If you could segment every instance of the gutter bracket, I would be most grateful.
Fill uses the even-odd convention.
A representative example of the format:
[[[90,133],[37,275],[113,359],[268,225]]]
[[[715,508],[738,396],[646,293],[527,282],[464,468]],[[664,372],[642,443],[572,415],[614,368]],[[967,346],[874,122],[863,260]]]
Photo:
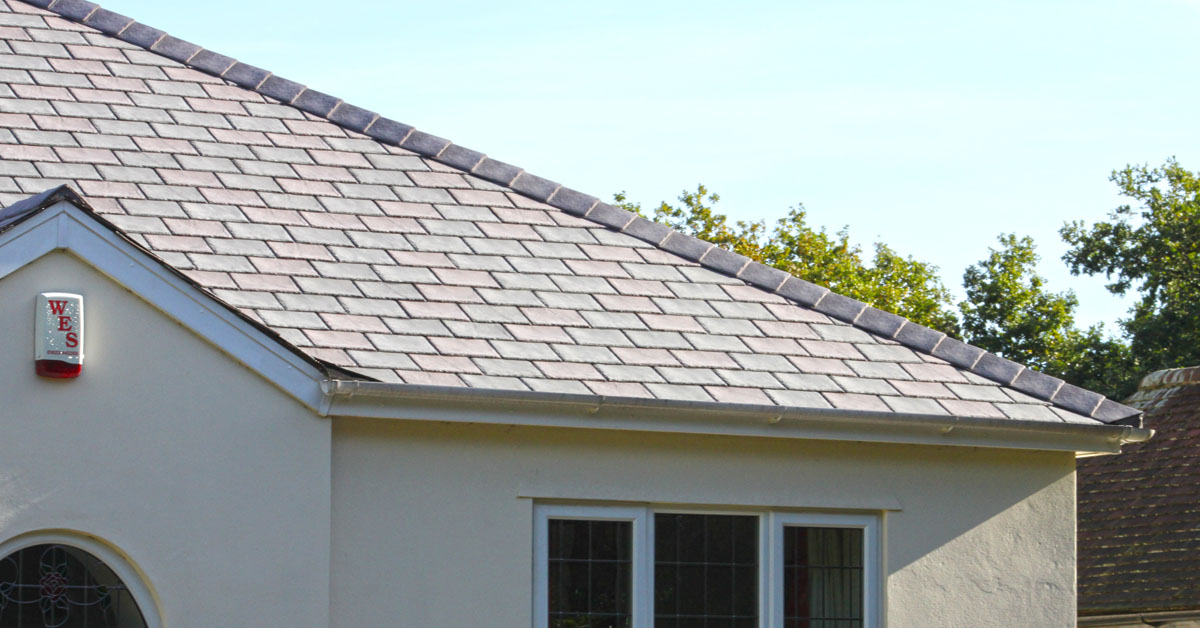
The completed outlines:
[[[322,394],[317,411],[318,415],[322,417],[328,417],[337,388],[335,380],[327,377],[320,382],[320,389]]]

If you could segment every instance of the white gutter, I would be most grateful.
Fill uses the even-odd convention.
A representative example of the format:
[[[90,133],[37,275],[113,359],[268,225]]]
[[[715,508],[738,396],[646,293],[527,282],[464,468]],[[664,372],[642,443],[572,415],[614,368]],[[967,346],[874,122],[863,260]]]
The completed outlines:
[[[932,415],[635,398],[400,384],[332,379],[322,385],[327,401],[322,404],[323,416],[417,420],[550,427],[562,427],[881,442],[1058,450],[1093,453],[1118,453],[1122,444],[1146,441],[1154,431],[1130,426]]]
[[[1079,617],[1077,624],[1078,628],[1091,628],[1110,627],[1117,628],[1135,626],[1158,626],[1175,625],[1180,622],[1200,620],[1200,610],[1187,610],[1183,611],[1168,611],[1137,613],[1117,615]]]

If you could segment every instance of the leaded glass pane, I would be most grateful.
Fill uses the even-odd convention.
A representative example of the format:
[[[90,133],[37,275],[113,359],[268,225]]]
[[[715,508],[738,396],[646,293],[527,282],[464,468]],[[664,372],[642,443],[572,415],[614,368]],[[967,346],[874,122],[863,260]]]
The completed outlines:
[[[784,628],[863,628],[863,533],[862,529],[840,528],[790,527],[784,527]]]
[[[655,519],[655,628],[755,628],[758,624],[758,516],[678,514],[656,514]]]
[[[549,628],[628,628],[631,624],[631,553],[632,523],[628,521],[602,521],[550,519],[548,523],[549,533],[548,564]]]
[[[0,560],[0,628],[145,628],[145,623],[139,608],[127,589],[114,572],[91,554],[76,548],[60,545],[37,545],[18,551]]]

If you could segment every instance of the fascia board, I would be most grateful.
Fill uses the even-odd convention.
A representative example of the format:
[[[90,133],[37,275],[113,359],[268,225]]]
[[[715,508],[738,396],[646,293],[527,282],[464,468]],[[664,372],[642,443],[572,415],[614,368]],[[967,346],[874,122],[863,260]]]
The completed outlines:
[[[321,415],[326,397],[322,391],[325,374],[232,312],[225,306],[165,268],[162,264],[69,203],[61,201],[0,235],[0,279],[54,250],[70,252],[126,288],[306,406]]]
[[[656,432],[955,446],[964,446],[1095,453],[1118,453],[1123,443],[1148,439],[1152,431],[1128,426],[1060,423],[812,409],[600,397],[389,384],[333,380],[330,387],[329,415],[345,417]]]
[[[48,215],[50,211],[44,211],[25,220],[16,226],[0,234],[0,280],[35,260],[57,248],[58,236],[58,226],[53,215]]]

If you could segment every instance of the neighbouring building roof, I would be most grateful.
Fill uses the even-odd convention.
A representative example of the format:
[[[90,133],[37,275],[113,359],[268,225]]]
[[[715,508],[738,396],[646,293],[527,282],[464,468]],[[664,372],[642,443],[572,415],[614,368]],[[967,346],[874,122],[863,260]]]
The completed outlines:
[[[0,204],[8,205],[61,184],[78,189],[100,215],[157,257],[313,358],[381,381],[401,383],[1077,423],[1138,422],[1138,411],[665,227],[510,165],[182,40],[81,0],[4,0],[0,10]]]
[[[1190,610],[1200,610],[1200,411],[1200,367],[1158,371],[1147,376],[1127,403],[1145,411],[1145,426],[1154,429],[1157,435],[1148,442],[1126,445],[1122,455],[1081,459],[1078,466],[1078,554],[1079,609],[1082,616]]]

